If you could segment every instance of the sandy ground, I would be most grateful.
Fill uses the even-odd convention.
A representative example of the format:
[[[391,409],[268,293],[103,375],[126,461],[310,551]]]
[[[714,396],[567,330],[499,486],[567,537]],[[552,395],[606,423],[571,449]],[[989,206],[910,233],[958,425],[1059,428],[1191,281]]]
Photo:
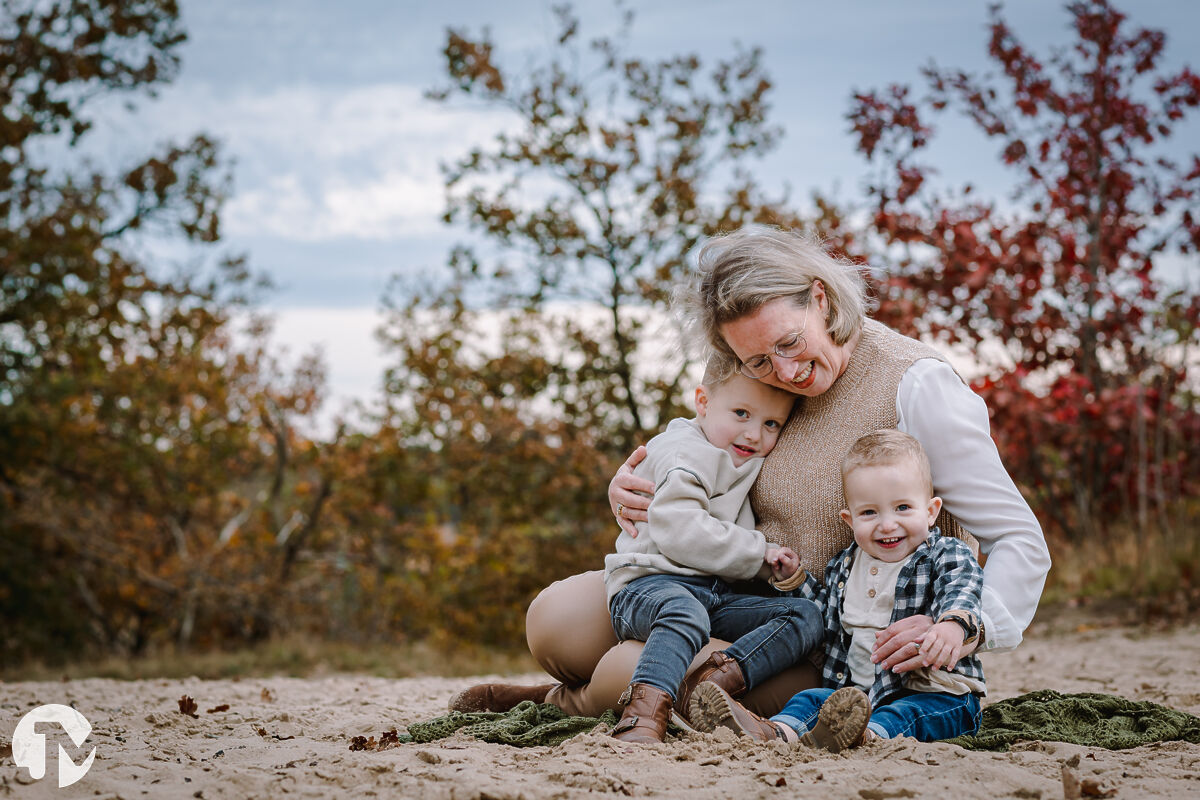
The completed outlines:
[[[876,743],[839,756],[735,740],[731,735],[699,735],[661,745],[623,746],[597,730],[556,746],[521,749],[483,743],[458,735],[432,744],[404,745],[379,752],[350,752],[352,736],[379,736],[384,730],[441,715],[450,696],[479,679],[385,679],[342,675],[311,679],[171,680],[126,682],[106,680],[0,684],[0,798],[174,798],[383,797],[476,800],[576,798],[602,795],[713,798],[995,798],[1064,798],[1064,765],[1092,796],[1127,798],[1200,798],[1200,746],[1174,741],[1121,752],[1047,742],[1029,742],[1003,754],[970,752],[945,744],[922,744],[910,739]],[[984,657],[992,701],[1040,688],[1114,693],[1200,714],[1200,624],[1170,629],[1069,627],[1065,632],[1035,628],[1017,653]],[[8,743],[18,720],[29,708],[46,703],[73,704],[94,726],[90,739],[72,755],[80,762],[94,744],[95,764],[78,783],[59,790],[54,756],[48,756],[47,778],[37,782],[14,763]],[[177,700],[185,694],[196,699],[198,719],[179,713]],[[526,675],[521,680],[534,684],[544,676]],[[205,713],[227,703],[228,710]]]

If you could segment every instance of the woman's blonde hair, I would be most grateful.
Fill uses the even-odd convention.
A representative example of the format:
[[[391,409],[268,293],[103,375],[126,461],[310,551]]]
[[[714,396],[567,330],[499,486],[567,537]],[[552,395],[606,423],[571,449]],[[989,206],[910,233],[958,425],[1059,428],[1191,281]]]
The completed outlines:
[[[726,369],[736,369],[739,360],[721,336],[721,326],[755,311],[773,300],[787,298],[803,308],[811,302],[813,282],[819,281],[823,284],[828,303],[827,329],[835,344],[843,344],[861,329],[869,307],[863,275],[857,265],[832,257],[817,238],[797,232],[750,224],[731,233],[712,238],[699,252],[697,276],[675,291],[674,306],[683,318],[687,332],[692,338],[704,340]]]

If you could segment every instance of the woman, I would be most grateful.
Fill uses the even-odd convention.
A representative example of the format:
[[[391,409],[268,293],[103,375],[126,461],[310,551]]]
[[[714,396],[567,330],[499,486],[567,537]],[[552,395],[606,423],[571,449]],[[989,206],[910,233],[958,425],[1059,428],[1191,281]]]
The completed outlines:
[[[770,540],[798,551],[806,569],[820,576],[828,559],[850,543],[852,536],[837,514],[844,506],[838,465],[852,443],[867,431],[895,427],[917,438],[930,456],[935,492],[945,500],[938,523],[944,533],[973,534],[985,556],[982,630],[976,649],[1003,651],[1015,649],[1034,614],[1051,563],[1040,525],[1004,468],[990,434],[988,409],[938,352],[867,317],[865,286],[856,267],[831,258],[819,245],[795,233],[750,226],[708,243],[700,252],[698,279],[681,296],[683,310],[694,332],[703,337],[723,366],[796,394],[799,402],[750,494],[759,528]],[[642,643],[616,641],[605,604],[602,572],[589,572],[554,583],[533,600],[527,615],[527,637],[532,654],[559,683],[532,687],[492,684],[473,687],[450,701],[459,710],[504,710],[525,699],[555,703],[569,713],[594,716],[614,707],[627,684]],[[633,521],[644,520],[654,486],[631,475],[645,453],[640,447],[619,470],[609,487],[610,504],[620,526],[634,536]],[[920,667],[916,641],[934,622],[926,615],[899,620],[877,636],[875,655],[883,667],[906,671]],[[762,714],[773,714],[794,691],[819,685],[815,669],[802,663],[746,696],[745,704]],[[692,664],[696,666],[725,644],[713,641]]]

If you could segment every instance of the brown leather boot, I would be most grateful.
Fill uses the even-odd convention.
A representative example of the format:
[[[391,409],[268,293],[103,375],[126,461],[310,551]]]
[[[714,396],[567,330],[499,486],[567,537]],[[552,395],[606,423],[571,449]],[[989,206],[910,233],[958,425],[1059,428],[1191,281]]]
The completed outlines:
[[[660,742],[664,740],[668,720],[672,706],[672,698],[666,691],[644,684],[636,683],[630,685],[622,695],[618,702],[625,706],[623,714],[611,733],[613,737],[625,742],[648,743]]]
[[[726,691],[714,682],[706,681],[697,686],[690,701],[689,719],[698,731],[710,732],[719,727],[730,729],[739,735],[765,742],[778,740],[787,741],[784,732],[778,725],[753,713],[740,704]]]
[[[740,697],[747,689],[744,676],[738,663],[723,651],[715,651],[700,665],[685,678],[679,689],[674,708],[680,714],[686,718],[690,715],[689,704],[690,698],[696,687],[702,682],[709,681],[721,687],[732,697]]]
[[[817,720],[812,729],[800,736],[800,742],[805,745],[835,753],[864,744],[871,711],[870,701],[866,694],[856,687],[842,687],[829,696],[819,710]]]
[[[559,684],[548,684],[533,686],[493,683],[475,685],[453,696],[448,704],[449,710],[464,712],[501,712],[510,710],[521,702],[528,700],[539,704],[545,702],[546,695]]]

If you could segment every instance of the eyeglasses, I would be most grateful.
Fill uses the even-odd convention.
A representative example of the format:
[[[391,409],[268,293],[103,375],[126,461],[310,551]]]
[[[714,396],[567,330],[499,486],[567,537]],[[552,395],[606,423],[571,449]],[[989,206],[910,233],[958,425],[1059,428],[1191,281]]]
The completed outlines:
[[[807,349],[807,343],[802,331],[806,326],[809,306],[806,306],[804,318],[800,329],[783,337],[775,344],[771,353],[754,356],[740,363],[739,372],[745,376],[754,379],[761,379],[771,373],[774,367],[771,359],[772,355],[784,358],[794,358],[802,354]]]

